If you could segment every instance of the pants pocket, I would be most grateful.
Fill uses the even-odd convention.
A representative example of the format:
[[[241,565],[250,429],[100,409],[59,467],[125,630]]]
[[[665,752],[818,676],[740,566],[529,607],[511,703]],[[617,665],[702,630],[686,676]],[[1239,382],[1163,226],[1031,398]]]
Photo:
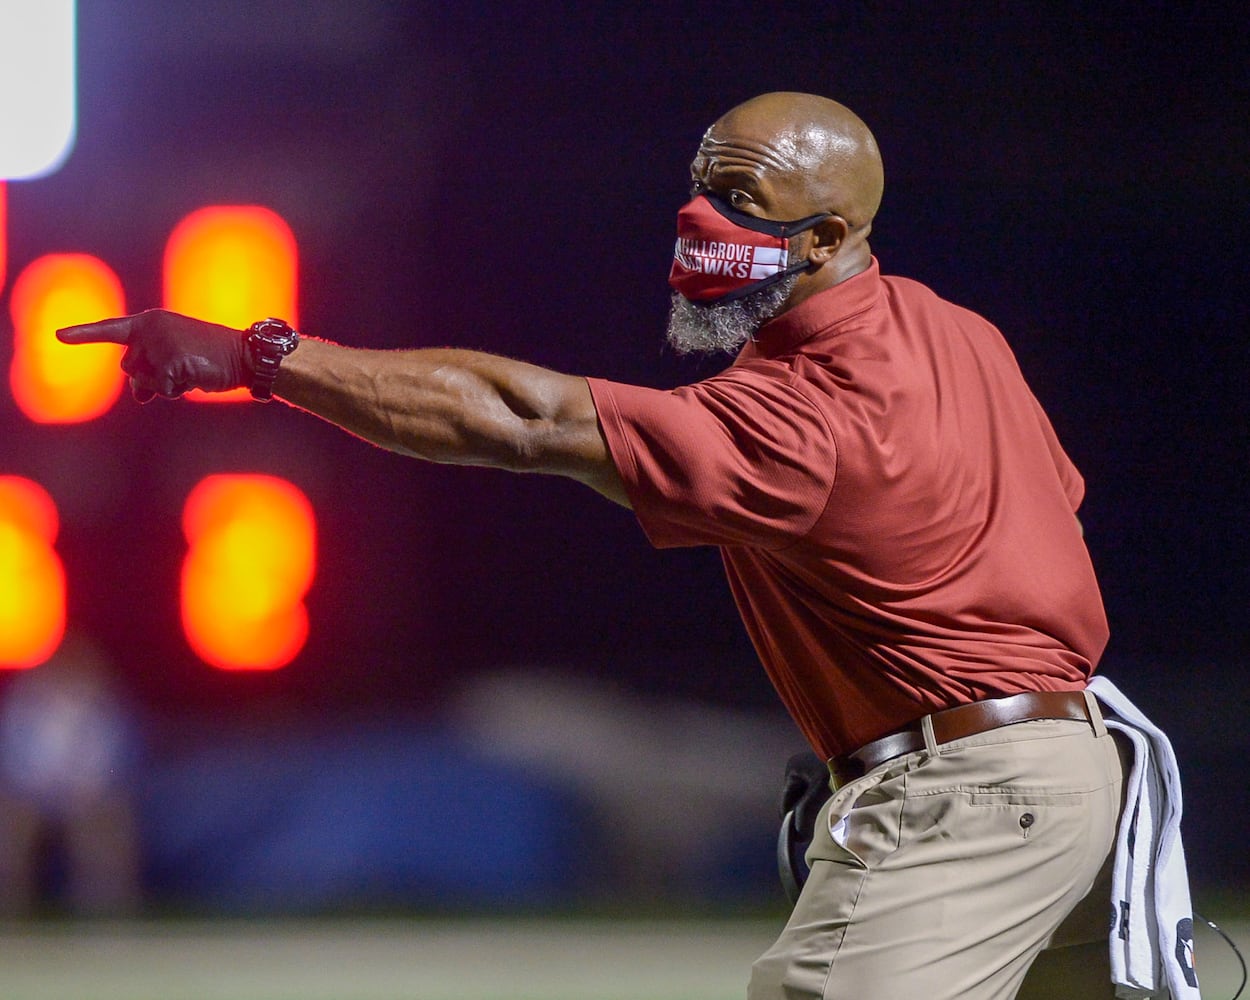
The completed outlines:
[[[809,866],[816,861],[824,861],[868,869],[897,848],[899,841],[899,826],[905,801],[901,783],[905,782],[905,775],[886,772],[865,777],[838,790],[825,805],[817,820],[815,834],[807,855]]]

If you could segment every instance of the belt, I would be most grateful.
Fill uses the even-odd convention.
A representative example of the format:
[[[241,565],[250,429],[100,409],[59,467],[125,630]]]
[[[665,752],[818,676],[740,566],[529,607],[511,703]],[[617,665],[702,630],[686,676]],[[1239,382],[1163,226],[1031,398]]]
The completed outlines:
[[[1007,725],[1039,719],[1061,719],[1093,722],[1084,692],[1025,692],[1025,693],[953,707],[931,714],[934,742],[940,744],[966,738]],[[917,720],[906,727],[871,742],[847,755],[830,759],[827,764],[836,786],[840,787],[892,759],[925,748],[922,720]]]

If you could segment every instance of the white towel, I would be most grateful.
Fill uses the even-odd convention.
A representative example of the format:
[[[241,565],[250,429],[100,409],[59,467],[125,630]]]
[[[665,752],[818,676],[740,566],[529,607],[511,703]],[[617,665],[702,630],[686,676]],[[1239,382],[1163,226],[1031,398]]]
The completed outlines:
[[[1113,874],[1112,925],[1109,938],[1112,977],[1117,997],[1166,1000],[1200,1000],[1194,963],[1192,914],[1186,864],[1180,832],[1182,797],[1178,766],[1169,740],[1106,677],[1096,676],[1088,687],[1104,707],[1107,727],[1122,733],[1133,743],[1134,760],[1127,782],[1126,806],[1119,825]]]

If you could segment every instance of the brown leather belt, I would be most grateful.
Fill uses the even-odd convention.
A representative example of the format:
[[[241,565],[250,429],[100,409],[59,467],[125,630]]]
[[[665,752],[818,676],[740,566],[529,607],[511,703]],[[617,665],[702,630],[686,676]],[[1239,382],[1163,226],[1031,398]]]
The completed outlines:
[[[962,739],[1004,726],[1038,719],[1061,719],[1092,722],[1084,692],[1049,692],[1030,692],[958,706],[932,714],[933,733],[936,744]],[[845,756],[832,758],[827,764],[837,786],[842,786],[895,757],[923,749],[925,745],[921,722],[917,720],[904,728],[873,741]]]

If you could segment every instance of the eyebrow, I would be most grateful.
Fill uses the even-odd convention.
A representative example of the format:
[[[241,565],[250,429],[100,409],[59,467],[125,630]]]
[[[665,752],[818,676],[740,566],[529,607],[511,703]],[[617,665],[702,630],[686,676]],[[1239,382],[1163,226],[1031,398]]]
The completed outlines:
[[[759,192],[759,175],[761,168],[758,164],[736,163],[732,162],[727,164],[722,160],[718,161],[713,170],[699,172],[695,165],[704,158],[701,153],[691,165],[690,170],[691,179],[698,183],[703,183],[707,180],[716,179],[726,183],[732,183],[737,187],[749,189],[753,192]]]

